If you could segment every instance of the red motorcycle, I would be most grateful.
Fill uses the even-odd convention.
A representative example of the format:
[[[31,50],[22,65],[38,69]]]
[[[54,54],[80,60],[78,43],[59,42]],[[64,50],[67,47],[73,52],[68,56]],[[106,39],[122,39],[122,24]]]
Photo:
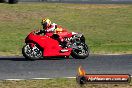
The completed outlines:
[[[74,58],[79,59],[84,59],[89,56],[89,49],[87,45],[85,43],[85,37],[81,34],[73,32],[70,33],[67,31],[66,30],[62,32],[57,32],[56,34],[52,33],[49,33],[45,31],[44,33],[40,33],[40,30],[39,30],[31,32],[26,38],[25,41],[26,45],[22,48],[22,53],[25,58],[30,60],[34,60],[48,57],[69,57],[70,55]],[[64,37],[63,38],[66,42],[66,43],[65,47],[62,47],[62,46],[58,41],[57,39],[60,37]],[[67,35],[67,37],[66,37],[63,35]]]

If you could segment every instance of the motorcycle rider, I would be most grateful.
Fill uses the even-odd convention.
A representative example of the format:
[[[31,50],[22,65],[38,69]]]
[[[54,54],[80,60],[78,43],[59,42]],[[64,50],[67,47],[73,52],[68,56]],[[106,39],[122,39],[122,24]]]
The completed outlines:
[[[57,25],[58,24],[52,23],[52,25],[50,19],[46,19],[48,18],[44,19],[46,18],[42,19],[41,26],[42,24],[43,30],[40,31],[43,32],[51,32],[55,34],[57,34],[56,31],[60,31],[60,32],[64,30],[62,28],[58,28]],[[60,35],[56,40],[59,42],[63,49],[64,47],[65,49],[67,42],[65,41],[64,40]]]

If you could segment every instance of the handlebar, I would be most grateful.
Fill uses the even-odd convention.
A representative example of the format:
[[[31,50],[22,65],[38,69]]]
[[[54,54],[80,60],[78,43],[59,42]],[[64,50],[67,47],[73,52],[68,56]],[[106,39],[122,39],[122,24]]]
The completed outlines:
[[[42,34],[42,33],[46,34],[47,32],[47,30],[41,30],[33,32],[38,35]]]

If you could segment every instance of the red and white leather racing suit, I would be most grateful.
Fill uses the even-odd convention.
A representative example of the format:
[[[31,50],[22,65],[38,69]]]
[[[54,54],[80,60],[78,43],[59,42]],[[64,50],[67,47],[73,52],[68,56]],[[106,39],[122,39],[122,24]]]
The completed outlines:
[[[53,32],[54,34],[58,34],[59,36],[59,37],[58,41],[63,42],[64,42],[64,37],[68,37],[73,35],[69,33],[68,33],[66,29],[62,28],[62,27],[57,25],[57,24],[54,23],[52,24],[46,29],[44,29],[48,32]]]

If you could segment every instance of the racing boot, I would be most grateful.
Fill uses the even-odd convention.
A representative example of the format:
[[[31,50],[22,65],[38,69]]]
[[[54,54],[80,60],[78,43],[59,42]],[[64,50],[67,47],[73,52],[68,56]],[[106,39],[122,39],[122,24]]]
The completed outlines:
[[[65,41],[61,41],[60,44],[62,48],[66,48],[67,46],[67,42]]]

